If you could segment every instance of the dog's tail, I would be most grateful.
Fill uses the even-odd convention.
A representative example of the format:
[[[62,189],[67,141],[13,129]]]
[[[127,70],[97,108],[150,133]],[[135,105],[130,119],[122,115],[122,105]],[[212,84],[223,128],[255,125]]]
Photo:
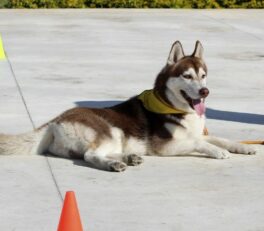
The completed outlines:
[[[10,135],[0,134],[0,155],[10,155],[31,154],[41,154],[45,151],[46,151],[53,137],[48,126],[46,126],[41,128],[30,132],[18,135]]]

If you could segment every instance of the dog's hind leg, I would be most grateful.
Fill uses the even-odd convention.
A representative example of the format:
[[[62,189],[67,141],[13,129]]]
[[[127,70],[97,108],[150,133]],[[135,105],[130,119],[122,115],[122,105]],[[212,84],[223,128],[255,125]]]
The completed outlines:
[[[99,169],[110,171],[120,172],[125,170],[127,167],[127,165],[123,162],[117,159],[119,159],[120,158],[115,159],[107,156],[108,155],[103,154],[95,153],[88,151],[84,154],[84,160],[89,163],[93,165],[95,167]]]
[[[79,127],[80,130],[81,128],[78,124],[66,123],[50,123],[49,127],[52,133],[53,139],[48,148],[48,151],[53,154],[60,157],[73,158],[83,158],[84,154],[88,147],[91,140],[85,140],[85,136],[77,133]]]
[[[211,144],[215,145],[219,147],[227,150],[232,153],[245,154],[249,155],[256,154],[257,149],[256,151],[255,147],[249,145],[237,143],[237,142],[230,141],[226,139],[212,136],[204,136],[205,141],[206,141]]]
[[[89,163],[90,163],[97,168],[104,170],[120,172],[125,170],[127,166],[127,164],[123,161],[124,155],[122,152],[122,140],[120,134],[118,130],[112,128],[111,133],[112,131],[112,137],[109,137],[102,140],[100,142],[96,147],[91,147],[87,149],[84,155],[84,160]]]

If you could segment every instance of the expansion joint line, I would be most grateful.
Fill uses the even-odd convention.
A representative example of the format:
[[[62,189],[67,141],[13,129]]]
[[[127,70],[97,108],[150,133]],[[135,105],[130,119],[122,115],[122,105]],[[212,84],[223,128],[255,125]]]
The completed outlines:
[[[31,116],[27,105],[24,97],[20,86],[15,75],[14,70],[7,54],[5,50],[6,58],[8,63],[13,77],[17,88],[19,92],[19,94],[23,103],[27,114],[33,127],[33,129],[35,129],[35,125],[33,120]]]
[[[17,79],[13,68],[10,60],[5,50],[6,59],[8,63],[14,80],[17,88],[19,92],[19,94],[23,103],[28,116],[30,120],[31,124],[34,130],[36,128],[35,124],[30,114],[29,108],[28,107],[26,103],[26,101],[21,88]],[[50,162],[47,154],[45,154],[46,163],[47,163],[52,179],[56,189],[59,197],[61,201],[63,201],[63,197],[58,185],[58,183],[56,179],[52,169],[51,164]]]
[[[220,19],[217,19],[211,16],[207,15],[203,13],[203,16],[218,23],[228,26],[234,30],[239,31],[243,33],[248,35],[249,36],[258,40],[262,40],[264,39],[252,33],[245,31],[242,29],[238,28],[234,26],[229,23],[225,22]]]

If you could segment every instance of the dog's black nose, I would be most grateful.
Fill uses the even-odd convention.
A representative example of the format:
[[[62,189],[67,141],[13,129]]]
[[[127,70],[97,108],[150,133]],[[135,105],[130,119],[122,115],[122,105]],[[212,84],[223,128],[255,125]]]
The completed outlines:
[[[203,87],[203,89],[202,87],[199,91],[200,96],[203,98],[207,97],[209,93],[209,92],[208,88]]]

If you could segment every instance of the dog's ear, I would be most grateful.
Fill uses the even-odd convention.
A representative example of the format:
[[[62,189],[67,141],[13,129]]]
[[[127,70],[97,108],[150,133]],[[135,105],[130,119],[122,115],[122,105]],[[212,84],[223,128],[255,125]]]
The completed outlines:
[[[194,52],[193,52],[192,56],[195,57],[202,59],[203,59],[203,54],[204,50],[202,45],[200,41],[196,41],[195,48]]]
[[[185,56],[184,53],[181,43],[178,41],[176,41],[172,46],[171,50],[169,54],[168,61],[167,59],[167,64],[170,65],[174,64],[179,61],[179,60]]]

